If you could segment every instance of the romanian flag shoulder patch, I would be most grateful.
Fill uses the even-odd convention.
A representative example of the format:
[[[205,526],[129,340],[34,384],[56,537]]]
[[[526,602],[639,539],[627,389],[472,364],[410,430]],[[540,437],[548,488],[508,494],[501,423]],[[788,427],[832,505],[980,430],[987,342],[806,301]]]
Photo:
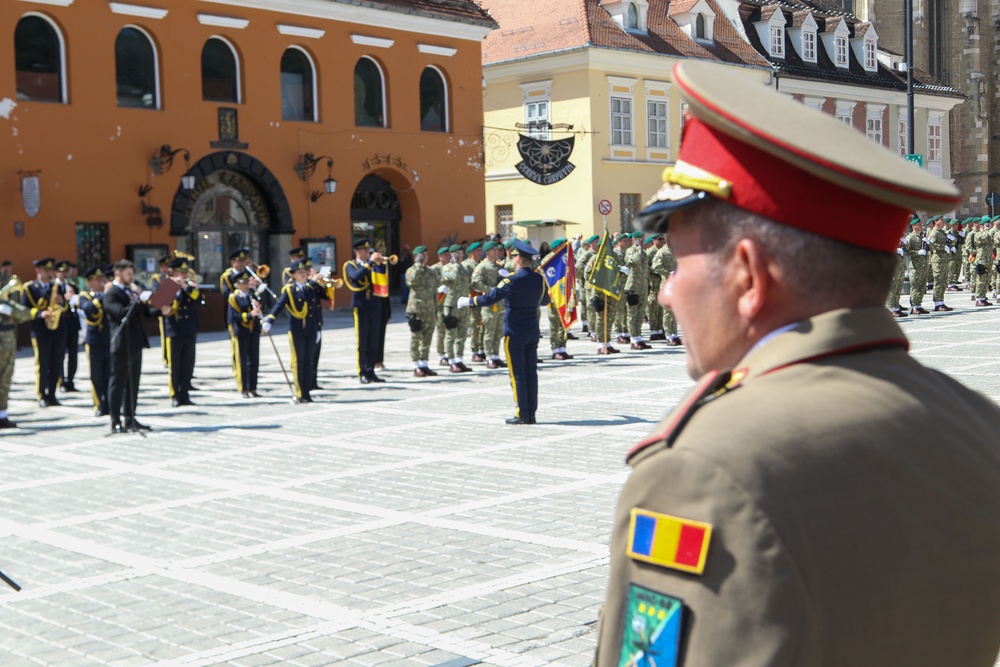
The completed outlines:
[[[712,529],[710,524],[633,507],[631,513],[626,555],[634,559],[655,565],[697,574],[703,574],[708,551]]]

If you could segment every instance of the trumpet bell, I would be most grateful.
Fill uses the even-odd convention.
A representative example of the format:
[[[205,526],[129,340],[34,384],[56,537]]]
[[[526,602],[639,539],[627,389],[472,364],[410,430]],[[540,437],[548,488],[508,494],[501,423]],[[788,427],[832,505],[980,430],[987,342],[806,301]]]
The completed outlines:
[[[388,257],[388,261],[390,265],[395,265],[398,263],[399,259],[397,255],[393,254]]]
[[[270,275],[271,271],[269,265],[259,265],[256,272],[261,280],[266,279]]]

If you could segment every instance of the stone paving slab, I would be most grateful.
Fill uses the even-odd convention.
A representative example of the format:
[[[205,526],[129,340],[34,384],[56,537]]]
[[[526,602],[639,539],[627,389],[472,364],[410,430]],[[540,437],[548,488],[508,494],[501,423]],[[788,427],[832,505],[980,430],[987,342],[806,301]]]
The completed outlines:
[[[356,380],[350,317],[340,312],[327,317],[316,404],[293,405],[270,344],[262,344],[261,399],[241,399],[229,374],[228,341],[218,334],[201,336],[192,407],[171,409],[158,348],[145,352],[139,417],[156,429],[147,436],[107,436],[107,420],[93,418],[88,393],[62,394],[64,406],[41,410],[34,406],[31,351],[18,354],[11,415],[23,428],[0,433],[0,568],[24,586],[20,593],[0,588],[0,665],[93,666],[426,666],[465,658],[496,666],[588,665],[594,648],[594,628],[607,580],[607,548],[613,509],[627,470],[622,457],[690,387],[684,350],[664,347],[599,358],[591,342],[570,341],[573,361],[541,363],[539,425],[529,428],[503,425],[513,410],[508,372],[473,364],[475,373],[416,380],[411,374],[406,323],[389,324],[384,385],[362,386]],[[1000,399],[1000,308],[973,309],[961,292],[947,297],[957,311],[901,321],[917,357]],[[287,336],[273,337],[287,363]],[[83,355],[77,385],[86,386],[87,364]]]

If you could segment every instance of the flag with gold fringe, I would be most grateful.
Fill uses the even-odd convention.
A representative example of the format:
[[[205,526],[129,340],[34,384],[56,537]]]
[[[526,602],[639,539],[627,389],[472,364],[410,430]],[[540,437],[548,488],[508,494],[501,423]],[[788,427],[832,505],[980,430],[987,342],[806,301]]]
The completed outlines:
[[[612,250],[612,243],[609,232],[605,229],[598,252],[595,258],[590,274],[587,278],[588,285],[598,292],[620,301],[625,283],[625,275],[621,272],[616,258]]]
[[[571,245],[567,240],[555,248],[541,266],[541,269],[549,290],[550,300],[557,310],[564,329],[568,329],[577,318],[575,309],[573,305],[575,301],[574,296],[576,282],[575,275],[575,264]]]

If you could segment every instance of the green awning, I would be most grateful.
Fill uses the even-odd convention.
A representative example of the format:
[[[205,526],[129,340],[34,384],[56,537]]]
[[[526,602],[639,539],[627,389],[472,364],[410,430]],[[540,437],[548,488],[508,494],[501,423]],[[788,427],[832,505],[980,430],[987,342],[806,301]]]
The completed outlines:
[[[578,225],[579,223],[556,219],[541,219],[539,220],[531,220],[515,221],[511,223],[513,226],[528,227],[539,227],[563,225]]]

